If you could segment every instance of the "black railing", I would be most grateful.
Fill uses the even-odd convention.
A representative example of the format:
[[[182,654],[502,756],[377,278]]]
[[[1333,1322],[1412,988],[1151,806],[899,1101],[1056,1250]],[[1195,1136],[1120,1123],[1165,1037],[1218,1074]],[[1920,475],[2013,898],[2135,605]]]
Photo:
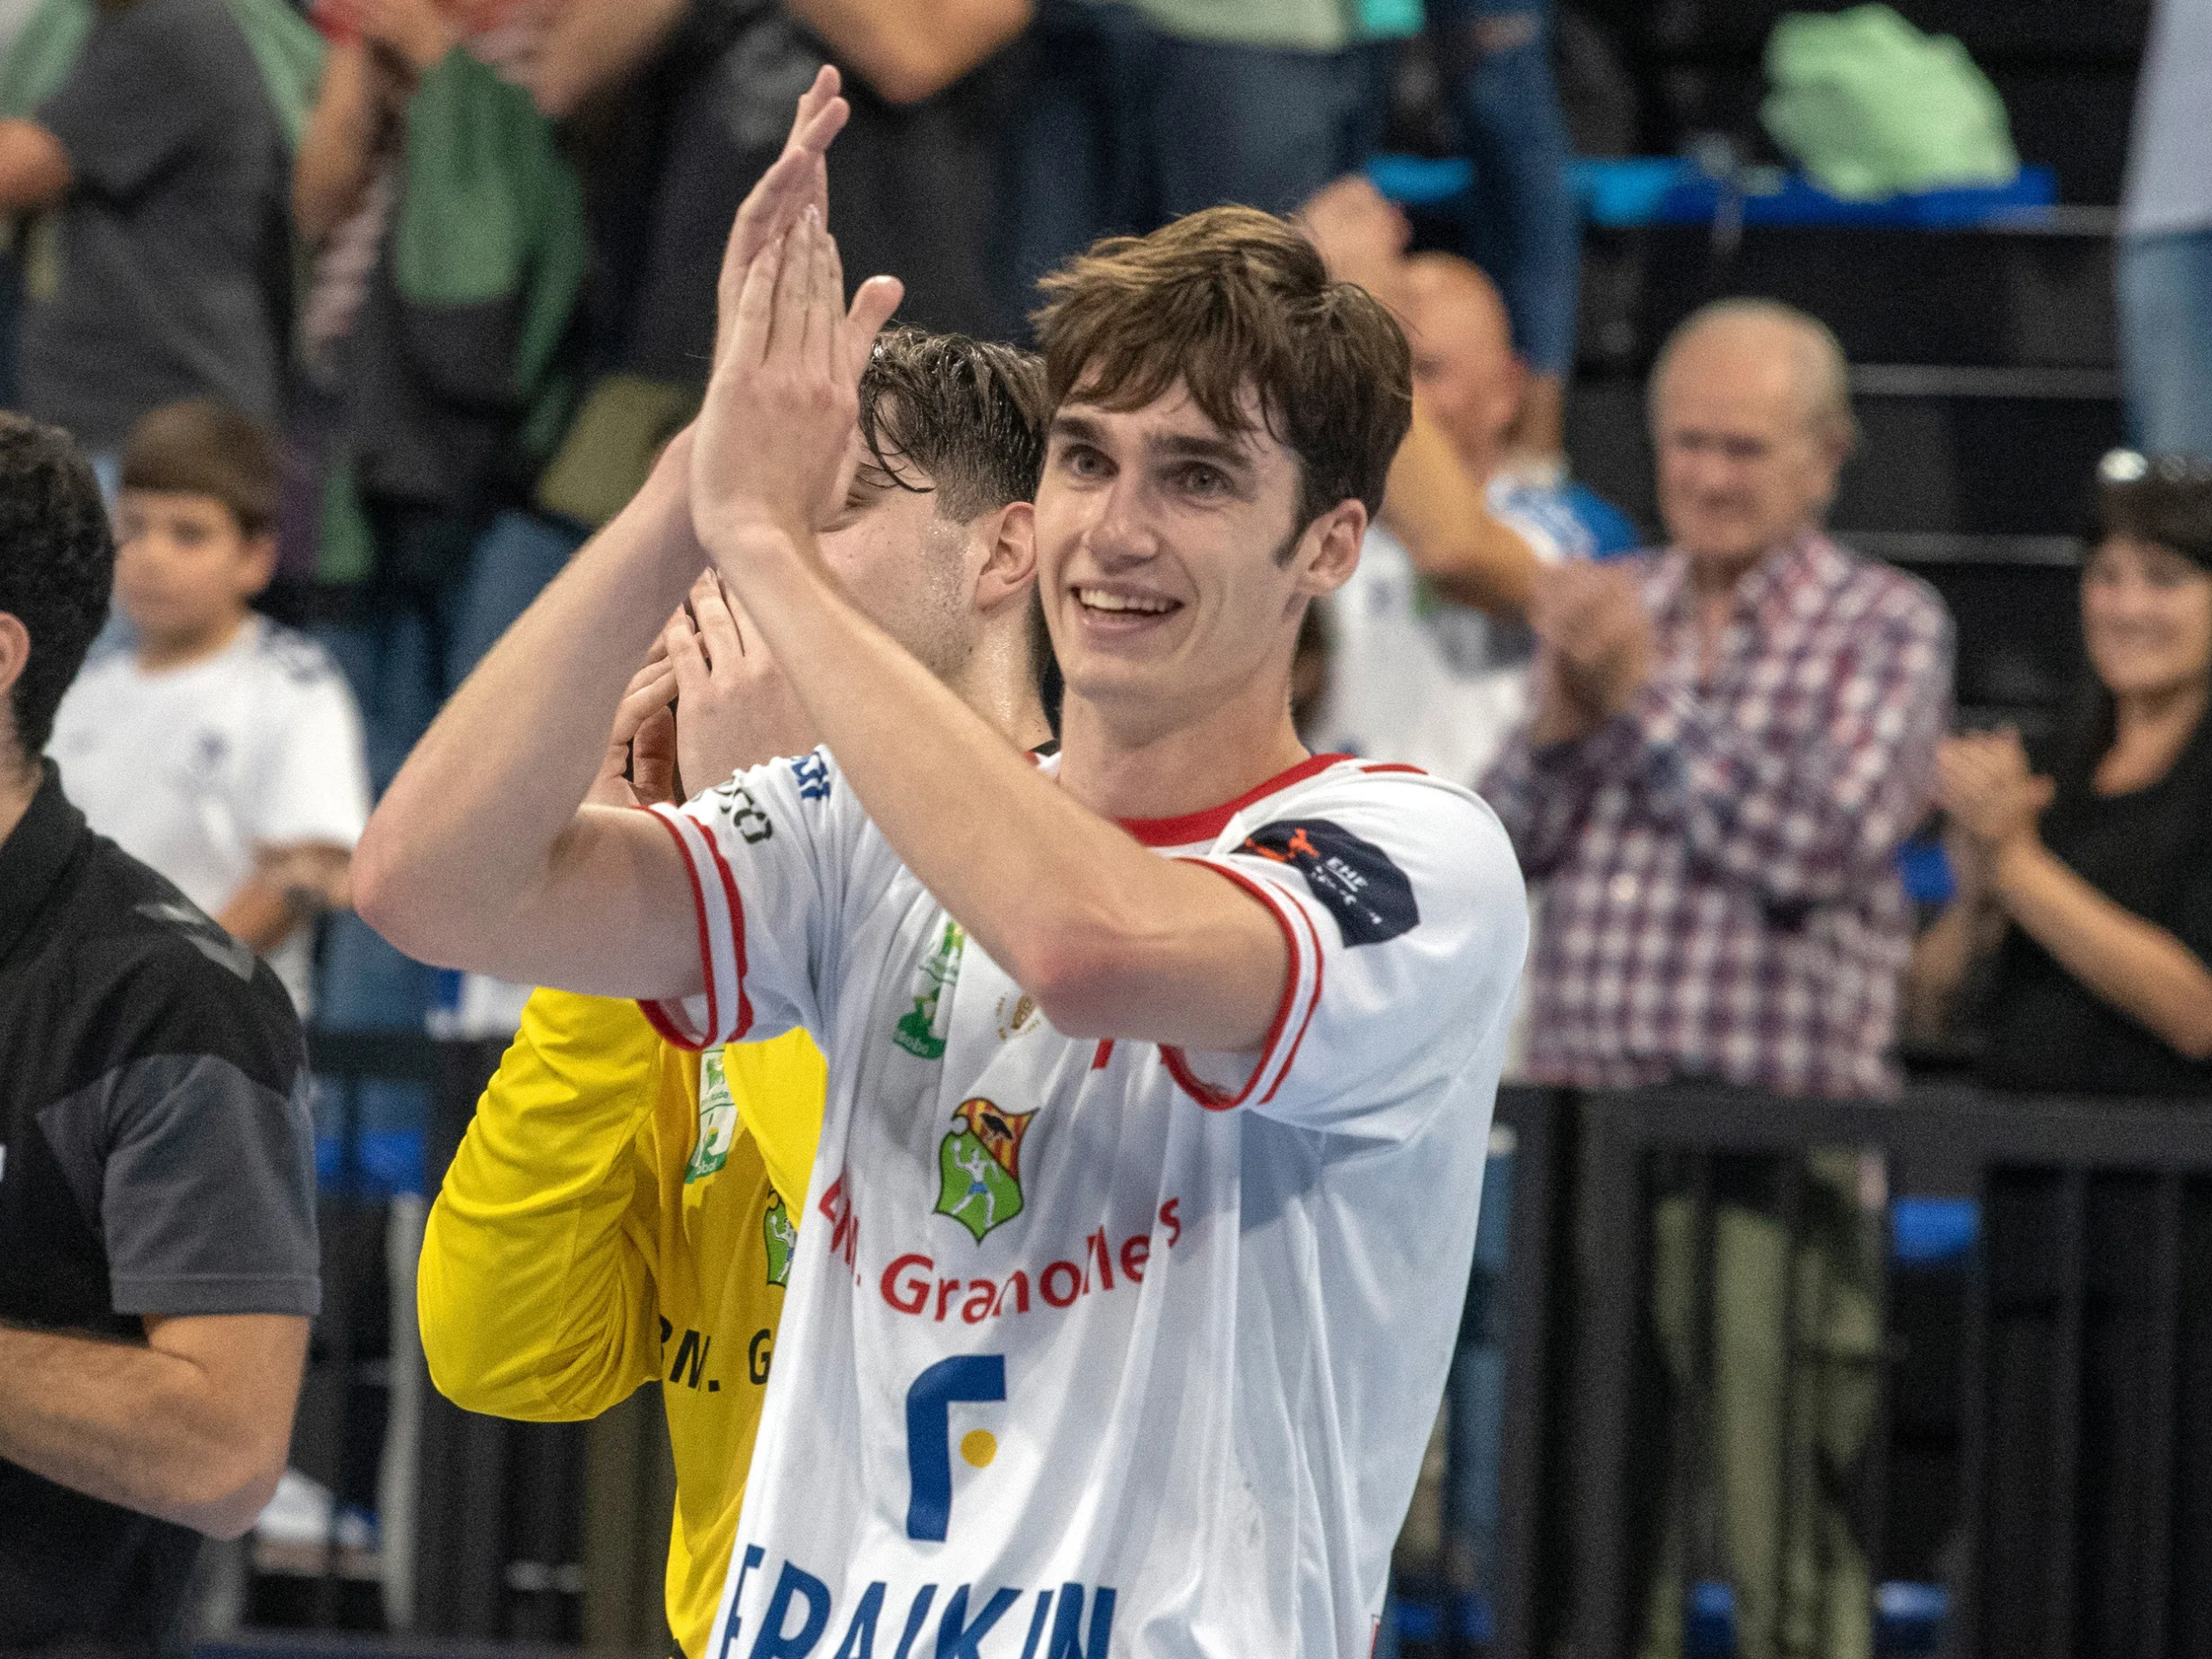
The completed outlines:
[[[1531,1416],[1509,1419],[1509,1442],[1549,1449],[1506,1515],[1531,1537],[1518,1580],[1500,1586],[1502,1653],[1626,1656],[1679,1620],[1686,1651],[1825,1650],[1778,1634],[1792,1616],[1834,1632],[1859,1620],[1879,1652],[1934,1643],[1957,1656],[2199,1653],[2212,1630],[2212,1302],[2193,1293],[2212,1259],[2212,1114],[2191,1104],[2048,1100],[1925,1088],[1889,1104],[1778,1100],[1744,1091],[1666,1091],[1553,1097],[1553,1121],[1572,1121],[1575,1156],[1552,1160],[1553,1191],[1522,1200],[1577,1218],[1563,1256],[1516,1268],[1568,1288],[1544,1326],[1510,1333],[1520,1369],[1556,1379]],[[1956,1326],[1917,1288],[1897,1243],[1899,1218],[1934,1197],[1966,1217],[1951,1280]],[[1951,1453],[1929,1455],[1928,1399],[1899,1397],[1928,1393],[1925,1354],[1954,1338]],[[1759,1347],[1729,1326],[1763,1323],[1779,1346],[1771,1401],[1759,1402],[1756,1363],[1717,1377],[1716,1363]],[[1743,1548],[1743,1492],[1773,1493],[1771,1536]],[[1854,1580],[1863,1607],[1832,1605]],[[1744,1295],[1763,1281],[1778,1288],[1760,1306]],[[1771,1471],[1739,1467],[1766,1452]]]
[[[1878,1653],[2176,1656],[2212,1651],[2212,1299],[2195,1292],[2212,1279],[2212,1113],[2185,1103],[2072,1102],[1923,1087],[1887,1104],[1776,1099],[1745,1091],[1676,1089],[1616,1094],[1505,1089],[1497,1111],[1516,1158],[1504,1279],[1488,1289],[1504,1353],[1498,1536],[1481,1591],[1486,1619],[1439,1619],[1432,1653],[1614,1659],[1644,1651],[1822,1652],[1864,1640]],[[393,1245],[376,1091],[417,1091],[423,1184],[434,1191],[501,1046],[367,1033],[319,1036],[326,1285],[299,1436],[341,1499],[386,1498],[383,1563],[372,1577],[333,1520],[313,1561],[281,1563],[289,1599],[258,1583],[248,1607],[306,1635],[349,1628],[423,1639],[654,1649],[665,1454],[643,1417],[611,1433],[479,1418],[398,1383],[421,1366],[389,1280],[410,1259]]]

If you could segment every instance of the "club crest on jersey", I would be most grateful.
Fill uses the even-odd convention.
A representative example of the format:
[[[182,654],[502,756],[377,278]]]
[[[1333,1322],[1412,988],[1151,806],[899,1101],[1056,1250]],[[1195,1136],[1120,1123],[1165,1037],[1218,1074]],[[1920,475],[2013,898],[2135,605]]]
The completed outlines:
[[[1381,943],[1406,933],[1419,923],[1419,910],[1410,882],[1382,848],[1326,819],[1272,822],[1252,833],[1238,850],[1297,868],[1313,895],[1334,914],[1346,947]]]
[[[687,1186],[723,1169],[736,1133],[738,1115],[727,1081],[722,1053],[714,1049],[702,1057],[699,1079],[698,1128],[695,1149],[684,1171],[684,1182]]]
[[[963,1102],[953,1115],[955,1127],[940,1143],[940,1194],[933,1212],[948,1216],[967,1227],[979,1243],[990,1231],[1018,1215],[1024,1205],[1018,1170],[1019,1148],[1035,1113],[1008,1114],[988,1099],[976,1097]]]
[[[787,1286],[792,1261],[797,1240],[797,1230],[781,1198],[773,1198],[763,1215],[763,1238],[767,1265],[767,1282],[773,1285]]]
[[[897,1046],[921,1059],[941,1060],[945,1049],[945,1030],[950,1011],[944,1000],[957,980],[965,933],[957,923],[947,918],[938,944],[917,968],[912,1008],[897,1021],[892,1038]]]

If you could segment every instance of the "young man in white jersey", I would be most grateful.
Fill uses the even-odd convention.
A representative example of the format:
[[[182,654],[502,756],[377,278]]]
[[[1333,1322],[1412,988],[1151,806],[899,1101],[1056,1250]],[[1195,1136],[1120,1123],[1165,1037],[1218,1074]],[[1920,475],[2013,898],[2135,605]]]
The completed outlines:
[[[828,71],[732,235],[714,374],[699,422],[648,489],[675,498],[828,739],[813,768],[764,767],[677,811],[580,810],[630,664],[696,572],[672,538],[611,534],[581,554],[465,686],[395,783],[359,857],[363,910],[404,947],[435,960],[647,998],[696,1042],[805,1025],[829,1054],[830,1098],[715,1652],[735,1659],[1364,1654],[1444,1374],[1466,1275],[1490,1108],[1526,931],[1520,879],[1495,818],[1467,792],[1402,769],[1306,756],[1289,724],[1289,664],[1305,605],[1346,579],[1407,415],[1406,343],[1366,294],[1328,280],[1308,244],[1281,220],[1228,208],[1099,248],[1054,278],[1041,331],[1056,412],[1033,523],[1042,593],[1067,687],[1058,766],[1023,757],[854,609],[813,556],[861,362],[898,287],[872,279],[846,312],[836,249],[820,227],[820,154],[843,114]]]

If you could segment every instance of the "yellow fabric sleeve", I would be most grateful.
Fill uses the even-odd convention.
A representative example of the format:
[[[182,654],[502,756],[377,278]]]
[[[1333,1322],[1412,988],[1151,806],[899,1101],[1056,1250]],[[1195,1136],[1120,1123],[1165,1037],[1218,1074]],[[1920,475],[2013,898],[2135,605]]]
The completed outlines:
[[[669,1625],[690,1659],[704,1659],[738,1522],[789,1266],[823,1117],[827,1063],[804,1032],[726,1048],[706,1066],[714,1080],[702,1101],[701,1060],[660,1041],[634,1004],[539,989],[529,999],[517,1038],[484,1095],[431,1212],[417,1279],[418,1314],[432,1377],[442,1393],[470,1410],[536,1420],[586,1419],[619,1402],[646,1381],[659,1380],[678,1484],[665,1587]]]
[[[612,1407],[659,1373],[660,1340],[656,1319],[659,1194],[638,1133],[665,1091],[689,1092],[696,1060],[663,1043],[633,1003],[540,989],[528,1000],[518,1036],[483,1097],[429,1214],[417,1281],[418,1316],[428,1370],[440,1391],[468,1410],[535,1420],[585,1419]]]
[[[776,1191],[793,1218],[803,1218],[811,1170],[823,1121],[828,1078],[826,1060],[805,1032],[795,1031],[764,1042],[726,1045],[722,1053],[723,1066],[744,1127],[757,1147]]]

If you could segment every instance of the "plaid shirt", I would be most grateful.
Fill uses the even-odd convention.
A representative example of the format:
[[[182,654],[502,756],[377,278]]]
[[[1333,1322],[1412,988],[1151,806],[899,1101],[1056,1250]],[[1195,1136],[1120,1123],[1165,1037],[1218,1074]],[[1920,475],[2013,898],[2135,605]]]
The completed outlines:
[[[1741,580],[1710,679],[1700,680],[1698,604],[1681,551],[1640,555],[1630,563],[1655,624],[1655,673],[1629,708],[1582,740],[1531,751],[1524,726],[1483,784],[1533,880],[1547,885],[1532,958],[1528,1071],[1541,1081],[1620,1087],[1697,1076],[1789,1094],[1866,1097],[1895,1091],[1891,1058],[1899,972],[1910,951],[1910,916],[1893,855],[1926,812],[1950,707],[1952,628],[1942,602],[1921,583],[1809,533],[1778,550]]]

